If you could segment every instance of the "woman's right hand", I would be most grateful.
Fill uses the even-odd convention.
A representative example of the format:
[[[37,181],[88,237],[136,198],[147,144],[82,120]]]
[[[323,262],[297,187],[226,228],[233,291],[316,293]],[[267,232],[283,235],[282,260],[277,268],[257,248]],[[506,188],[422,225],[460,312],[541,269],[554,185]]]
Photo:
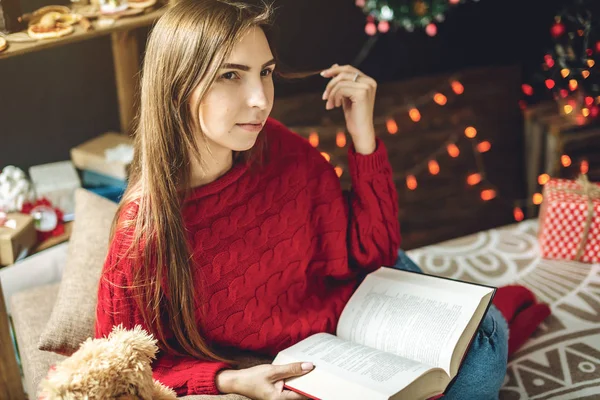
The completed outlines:
[[[284,389],[284,380],[292,377],[304,375],[311,371],[314,367],[312,363],[293,363],[289,364],[279,365],[266,364],[239,370],[224,370],[218,373],[216,377],[216,382],[218,390],[222,393],[237,393],[256,400],[306,400],[306,397],[290,390]]]

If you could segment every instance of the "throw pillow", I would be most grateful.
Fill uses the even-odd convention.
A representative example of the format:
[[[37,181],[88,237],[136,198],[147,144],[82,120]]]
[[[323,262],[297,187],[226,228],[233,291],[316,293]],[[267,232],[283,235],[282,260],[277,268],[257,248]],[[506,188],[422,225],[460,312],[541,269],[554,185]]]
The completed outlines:
[[[68,246],[67,260],[65,265],[57,299],[49,320],[39,339],[38,348],[41,350],[50,351],[67,356],[73,354],[86,339],[94,336],[95,313],[96,309],[98,284],[100,276],[107,253],[110,228],[118,206],[117,204],[90,191],[80,188],[75,191],[75,218]]]

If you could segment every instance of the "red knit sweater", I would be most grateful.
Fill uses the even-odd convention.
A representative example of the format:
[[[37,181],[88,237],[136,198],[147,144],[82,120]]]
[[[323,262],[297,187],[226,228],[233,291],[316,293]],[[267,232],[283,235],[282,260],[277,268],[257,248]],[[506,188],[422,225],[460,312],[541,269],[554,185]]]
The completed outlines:
[[[272,355],[317,332],[335,332],[339,316],[361,276],[381,266],[394,264],[400,243],[397,196],[385,147],[379,139],[374,154],[363,156],[349,149],[348,167],[353,189],[345,194],[333,167],[305,139],[291,132],[278,121],[269,118],[263,131],[266,141],[266,161],[260,166],[239,163],[216,181],[194,189],[183,205],[182,211],[193,250],[192,272],[197,289],[196,305],[207,305],[205,318],[198,317],[198,325],[203,336],[211,345],[231,347]],[[102,337],[109,334],[113,326],[122,323],[127,329],[139,324],[146,328],[135,302],[126,287],[132,284],[132,267],[125,258],[116,257],[130,239],[125,231],[117,231],[110,245],[99,287],[95,337]],[[180,395],[201,394],[218,394],[214,377],[219,370],[229,368],[227,364],[161,353],[153,364],[154,378],[171,387]]]

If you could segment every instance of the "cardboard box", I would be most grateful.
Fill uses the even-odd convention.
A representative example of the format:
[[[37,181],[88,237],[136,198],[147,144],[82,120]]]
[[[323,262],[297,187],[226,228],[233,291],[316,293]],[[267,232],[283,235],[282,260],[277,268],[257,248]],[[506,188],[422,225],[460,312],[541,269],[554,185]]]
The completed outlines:
[[[24,254],[29,253],[37,243],[37,234],[33,217],[27,214],[17,213],[8,213],[6,220],[11,222],[8,223],[1,221],[0,228],[0,266],[6,266],[12,264]]]
[[[76,167],[82,170],[88,170],[113,177],[122,180],[127,180],[128,174],[129,163],[117,161],[108,161],[104,152],[108,149],[114,148],[120,145],[126,145],[133,146],[133,141],[131,137],[113,132],[107,132],[82,144],[71,149],[71,160]]]

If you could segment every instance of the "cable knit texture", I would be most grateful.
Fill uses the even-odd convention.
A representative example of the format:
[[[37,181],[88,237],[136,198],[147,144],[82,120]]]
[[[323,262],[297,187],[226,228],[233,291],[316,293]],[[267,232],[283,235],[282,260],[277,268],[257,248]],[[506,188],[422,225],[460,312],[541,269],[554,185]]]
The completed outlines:
[[[237,163],[224,176],[209,184],[195,188],[181,206],[192,249],[192,271],[196,293],[197,320],[200,331],[211,345],[237,348],[274,356],[280,351],[317,332],[334,333],[342,310],[362,277],[382,265],[391,266],[395,263],[400,242],[397,196],[385,147],[378,138],[375,152],[369,155],[358,155],[351,146],[348,155],[352,186],[350,192],[343,192],[334,168],[304,139],[273,119],[268,120],[262,133],[267,145],[264,163]],[[95,337],[106,336],[114,326],[121,323],[128,328],[144,323],[127,286],[132,284],[133,270],[127,259],[119,256],[131,240],[127,231],[117,231],[110,246],[99,287]],[[219,394],[214,381],[217,372],[230,366],[219,362],[208,362],[188,357],[179,357],[162,353],[153,364],[154,378],[175,389],[178,395],[203,394]],[[200,307],[205,309],[206,316],[201,318]]]

